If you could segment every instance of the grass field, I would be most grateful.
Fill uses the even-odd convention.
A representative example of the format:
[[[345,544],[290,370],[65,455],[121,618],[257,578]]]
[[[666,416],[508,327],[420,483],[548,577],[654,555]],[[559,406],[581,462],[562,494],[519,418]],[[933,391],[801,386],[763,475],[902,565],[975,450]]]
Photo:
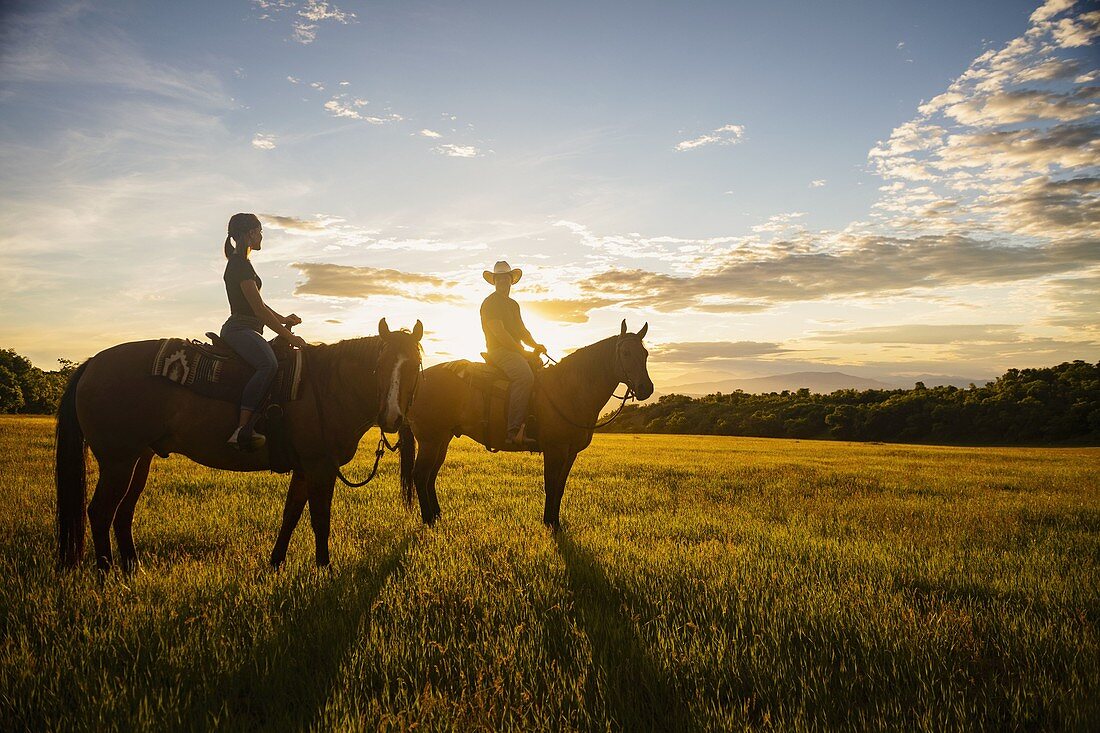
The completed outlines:
[[[331,571],[316,571],[308,521],[298,527],[286,569],[275,574],[265,565],[283,502],[286,477],[212,472],[178,457],[156,462],[134,524],[142,566],[133,576],[113,574],[101,585],[90,567],[66,576],[54,571],[51,419],[0,417],[0,730],[358,730],[501,730],[1096,729],[1100,715],[1100,449],[974,449],[677,436],[600,435],[578,460],[563,501],[563,532],[554,537],[541,526],[541,460],[533,455],[490,455],[472,443],[456,440],[439,480],[443,520],[428,530],[399,504],[395,458],[387,457],[380,479],[364,490],[336,489]],[[348,475],[365,475],[370,450],[363,450]]]

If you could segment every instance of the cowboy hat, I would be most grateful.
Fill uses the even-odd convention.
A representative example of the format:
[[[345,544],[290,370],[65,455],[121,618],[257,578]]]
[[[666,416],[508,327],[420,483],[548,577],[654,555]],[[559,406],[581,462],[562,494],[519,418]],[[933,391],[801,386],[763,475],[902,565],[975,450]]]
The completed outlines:
[[[522,276],[522,270],[518,268],[513,268],[505,261],[498,261],[494,266],[492,271],[487,270],[483,272],[483,278],[490,284],[495,285],[495,279],[497,275],[506,274],[510,274],[512,278],[512,284],[517,283]]]

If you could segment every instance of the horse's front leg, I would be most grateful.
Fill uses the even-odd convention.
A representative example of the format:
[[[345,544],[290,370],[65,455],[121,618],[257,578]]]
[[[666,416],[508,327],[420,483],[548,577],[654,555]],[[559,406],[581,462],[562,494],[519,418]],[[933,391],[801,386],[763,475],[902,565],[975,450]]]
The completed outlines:
[[[556,531],[560,529],[560,508],[566,482],[577,453],[569,450],[559,450],[544,452],[544,483],[545,493],[544,524]]]
[[[309,507],[311,524],[315,535],[316,561],[318,567],[326,567],[329,563],[329,542],[332,501],[336,477],[328,473],[324,475],[311,477],[309,489]]]
[[[295,470],[292,475],[282,517],[282,524],[271,555],[270,562],[272,567],[278,569],[285,560],[290,538],[299,521],[308,497],[308,483],[305,476],[301,471]]]

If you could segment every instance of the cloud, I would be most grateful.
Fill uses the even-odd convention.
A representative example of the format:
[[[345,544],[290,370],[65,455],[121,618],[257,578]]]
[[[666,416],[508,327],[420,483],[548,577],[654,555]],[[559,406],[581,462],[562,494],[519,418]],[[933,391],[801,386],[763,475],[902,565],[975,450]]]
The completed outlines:
[[[825,179],[815,179],[810,182],[810,187],[815,188],[824,187],[828,181]]]
[[[810,339],[832,343],[861,344],[906,344],[937,345],[967,343],[1010,343],[1020,340],[1020,326],[1011,324],[958,324],[942,325],[920,324],[906,324],[853,329],[842,331],[823,331],[811,335]]]
[[[370,124],[379,125],[400,121],[404,119],[400,114],[390,113],[379,116],[366,114],[364,108],[370,104],[368,100],[359,98],[354,98],[346,94],[341,94],[333,97],[324,104],[324,109],[330,114],[336,117],[361,120]]]
[[[1003,125],[1042,120],[1070,122],[1095,116],[1100,109],[1096,101],[1100,96],[1100,87],[1083,87],[1072,93],[1066,94],[1030,89],[1024,89],[999,92],[951,104],[944,109],[945,114],[963,124],[972,126]],[[1028,70],[1029,74],[1043,67]]]
[[[1100,336],[1100,320],[1097,316],[1100,311],[1100,273],[1093,273],[1078,277],[1053,279],[1046,286],[1045,299],[1052,304],[1053,315],[1046,319],[1047,324],[1071,328],[1076,334],[1084,331]]]
[[[744,125],[728,124],[714,130],[710,133],[704,134],[692,139],[681,141],[674,147],[678,151],[686,151],[709,145],[733,145],[742,142],[745,130]]]
[[[739,341],[734,342],[723,341],[719,342],[679,342],[654,345],[651,349],[651,360],[659,362],[682,363],[694,363],[717,362],[743,359],[749,357],[763,357],[788,353],[792,351],[777,343],[771,342]]]
[[[426,302],[455,302],[461,300],[448,291],[458,284],[436,276],[403,272],[398,270],[348,266],[326,263],[296,263],[292,264],[306,279],[297,285],[293,294],[345,298],[366,298],[380,296],[390,296],[414,299]]]
[[[258,216],[263,224],[279,229],[289,231],[301,231],[308,232],[325,231],[332,220],[307,220],[295,217],[261,213]]]
[[[419,131],[419,135],[430,138],[440,138],[443,136],[437,132],[426,128]]]
[[[1034,11],[1025,33],[980,55],[941,93],[918,107],[917,116],[894,129],[888,139],[875,145],[867,156],[873,170],[893,183],[875,206],[877,224],[894,229],[997,233],[1013,244],[1012,237],[1071,238],[1089,235],[1084,230],[1095,220],[1096,194],[1084,181],[1100,176],[1100,93],[1095,72],[1079,73],[1088,53],[1074,50],[1092,44],[1100,33],[1100,11],[1081,12],[1089,5],[1066,0],[1050,0]],[[1048,215],[1040,210],[1039,201],[1056,205]]]
[[[995,189],[977,198],[972,208],[987,215],[1000,229],[1010,229],[1018,233],[1042,237],[1096,239],[1096,233],[1100,231],[1100,177],[1083,177],[1068,179],[1054,179],[1048,176],[1039,176],[1010,187],[1003,191]],[[1100,241],[1095,245],[1100,249]]]
[[[1067,18],[1059,21],[1053,30],[1054,38],[1060,46],[1067,48],[1075,48],[1090,45],[1100,34],[1100,10],[1083,14],[1077,18]]]
[[[800,224],[797,220],[805,216],[807,212],[787,212],[774,215],[768,218],[764,223],[755,225],[751,227],[752,231],[757,233],[768,232],[779,232],[787,230],[791,228],[801,228]]]
[[[751,311],[779,303],[817,300],[839,297],[872,297],[923,292],[938,288],[1005,283],[1076,271],[1080,268],[1100,264],[1100,250],[1091,239],[1079,239],[1034,246],[1007,246],[962,235],[928,235],[908,238],[848,233],[821,242],[811,237],[771,242],[766,248],[743,247],[731,251],[700,272],[683,276],[640,270],[608,270],[591,276],[578,284],[583,293],[618,298],[624,304],[670,312],[684,308],[723,312]]]
[[[294,11],[292,17],[291,40],[306,45],[315,41],[320,23],[332,23],[344,25],[356,22],[358,16],[353,12],[342,10],[335,5],[321,0],[307,0],[299,3],[286,0],[252,0],[253,7],[259,12],[258,19],[274,21],[286,11]]]
[[[588,313],[592,310],[614,304],[614,300],[592,297],[583,299],[558,299],[536,300],[527,301],[524,305],[533,311],[551,320],[572,323],[585,323],[589,321]]]
[[[271,150],[276,148],[275,138],[272,134],[256,133],[251,142],[251,144],[254,148],[262,150]]]
[[[4,12],[0,40],[3,56],[0,66],[0,83],[75,85],[87,91],[107,87],[135,93],[145,99],[197,107],[226,110],[233,106],[231,98],[216,75],[201,68],[178,68],[149,60],[137,45],[118,29],[102,23],[102,17],[85,4],[72,4],[58,10],[21,14]]]
[[[476,146],[465,146],[453,144],[442,144],[432,149],[439,154],[451,157],[468,158],[478,157],[483,154]]]

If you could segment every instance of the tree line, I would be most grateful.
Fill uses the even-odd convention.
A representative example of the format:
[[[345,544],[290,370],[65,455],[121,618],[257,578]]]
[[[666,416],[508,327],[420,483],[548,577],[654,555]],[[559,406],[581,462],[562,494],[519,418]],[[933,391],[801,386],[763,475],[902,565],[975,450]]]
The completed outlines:
[[[829,394],[814,394],[807,389],[759,394],[738,392],[694,398],[675,394],[663,396],[655,404],[629,405],[605,431],[628,433],[708,434],[739,436],[901,442],[1029,444],[1056,442],[1100,443],[1100,365],[1078,360],[1046,368],[1010,370],[990,384],[962,389],[952,386],[928,388],[918,381],[913,389],[875,390],[839,390]]]
[[[737,392],[694,398],[675,394],[662,396],[655,404],[626,406],[618,418],[603,431],[629,433],[708,434],[755,437],[838,439],[860,441],[980,443],[1100,442],[1100,365],[1078,360],[1047,368],[1010,370],[990,384],[962,389],[951,386],[927,388],[919,381],[913,389],[877,390],[839,390],[829,394],[813,394],[807,389],[759,394]],[[0,349],[0,413],[53,414],[76,363],[62,358],[56,371],[43,371],[12,349]]]
[[[78,365],[74,362],[64,359],[59,359],[59,369],[55,371],[44,371],[34,366],[29,360],[10,349],[0,349],[0,413],[51,414],[56,412],[58,404],[71,375]]]

